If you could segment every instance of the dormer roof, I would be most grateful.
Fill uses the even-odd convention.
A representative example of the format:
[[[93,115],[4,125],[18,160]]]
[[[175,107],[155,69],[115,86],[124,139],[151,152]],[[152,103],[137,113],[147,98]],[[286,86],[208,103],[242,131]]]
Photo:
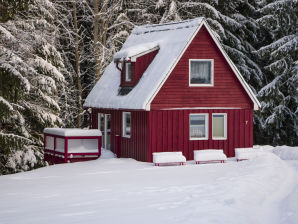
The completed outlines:
[[[159,45],[158,42],[147,42],[149,43],[145,43],[136,45],[122,49],[114,55],[114,62],[119,61],[125,61],[129,60],[133,62],[135,62],[137,57],[138,57],[142,56],[151,52],[159,49]]]
[[[150,110],[150,106],[151,102],[176,65],[186,49],[202,26],[204,25],[221,51],[245,90],[254,104],[254,109],[258,109],[261,105],[238,70],[224,51],[218,40],[216,39],[215,35],[203,18],[190,19],[182,22],[140,26],[134,28],[131,34],[125,42],[121,50],[115,54],[114,61],[133,60],[140,55],[154,50],[159,49],[157,54],[142,76],[138,83],[128,94],[123,96],[118,94],[121,76],[120,72],[116,67],[115,63],[111,62],[107,67],[103,75],[94,87],[86,99],[84,105],[86,107],[113,109],[125,109]]]

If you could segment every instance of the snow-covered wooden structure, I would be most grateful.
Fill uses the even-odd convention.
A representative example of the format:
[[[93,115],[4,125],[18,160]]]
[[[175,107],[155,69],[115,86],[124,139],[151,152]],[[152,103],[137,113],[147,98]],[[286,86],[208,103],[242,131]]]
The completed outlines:
[[[84,104],[85,109],[92,109],[91,127],[103,131],[103,147],[111,150],[121,157],[128,157],[143,161],[152,161],[152,152],[182,151],[187,160],[193,159],[193,150],[208,149],[223,149],[226,156],[234,156],[236,147],[253,147],[253,110],[260,109],[260,104],[254,94],[222,47],[215,34],[202,17],[196,19],[173,23],[153,25],[147,25],[134,28],[120,51],[114,55],[114,60],[106,69],[103,75],[88,96]]]
[[[183,152],[156,152],[154,153],[153,154],[153,162],[155,166],[166,165],[185,165],[186,161],[185,155],[184,157],[182,153]]]
[[[61,163],[90,160],[99,158],[101,154],[101,132],[97,129],[93,129],[85,130],[87,129],[65,128],[45,128],[44,131],[44,160],[54,164]]]
[[[222,149],[215,149],[217,150],[211,149],[206,149],[202,150],[194,150],[194,159],[196,164],[208,163],[217,162],[224,163],[227,159],[226,155],[224,154]]]

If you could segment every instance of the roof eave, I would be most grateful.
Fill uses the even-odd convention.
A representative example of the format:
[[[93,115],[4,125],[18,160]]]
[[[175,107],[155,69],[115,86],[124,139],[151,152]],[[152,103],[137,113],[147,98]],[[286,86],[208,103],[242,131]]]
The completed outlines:
[[[129,56],[128,57],[124,59],[125,58],[114,58],[114,63],[126,61],[136,62],[136,60],[137,58],[152,52],[158,50],[159,50],[159,48],[161,47],[157,46],[155,47],[154,47],[150,49],[143,52],[139,53],[135,55]]]

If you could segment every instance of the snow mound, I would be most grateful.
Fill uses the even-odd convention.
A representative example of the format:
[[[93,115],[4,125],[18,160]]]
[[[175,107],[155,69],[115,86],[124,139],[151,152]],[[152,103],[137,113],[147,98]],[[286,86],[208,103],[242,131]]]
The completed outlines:
[[[225,154],[224,155],[223,150],[219,150],[217,149],[215,150],[195,150],[194,153],[194,160],[197,161],[204,161],[221,160],[227,160],[227,158]]]
[[[298,147],[282,146],[276,146],[278,147],[274,148],[273,152],[282,159],[285,160],[298,160]]]
[[[287,203],[280,204],[293,187],[293,180],[297,179],[287,162],[282,160],[273,153],[266,153],[249,161],[241,162],[230,162],[223,164],[210,164],[203,166],[190,165],[165,167],[161,169],[149,163],[138,162],[132,159],[121,158],[117,160],[110,151],[102,149],[102,159],[79,163],[63,164],[42,168],[29,172],[0,176],[0,223],[8,223],[21,224],[25,223],[36,224],[61,223],[65,224],[78,223],[118,223],[129,224],[133,223],[152,224],[176,224],[180,223],[195,224],[199,223],[214,224],[252,224],[267,224],[278,223],[277,220],[288,215],[289,209],[283,210],[277,206],[282,205],[284,209]],[[282,223],[294,223],[298,220],[293,216]],[[297,212],[297,204],[295,199],[292,204],[287,204]]]
[[[235,148],[235,155],[238,161],[239,160],[243,160],[252,159],[256,157],[262,156],[265,153],[271,152],[271,151],[266,149],[262,147],[257,147],[259,148],[254,147],[256,148]]]
[[[101,154],[100,159],[103,159],[116,158],[116,156],[112,151],[102,148],[101,150]]]
[[[153,163],[173,163],[186,162],[186,158],[183,156],[182,152],[157,152],[153,153]]]

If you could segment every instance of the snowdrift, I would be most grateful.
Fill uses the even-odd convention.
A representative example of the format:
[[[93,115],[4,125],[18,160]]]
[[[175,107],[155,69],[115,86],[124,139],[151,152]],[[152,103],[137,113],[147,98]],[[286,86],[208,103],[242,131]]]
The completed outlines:
[[[267,153],[250,160],[241,162],[234,162],[229,159],[227,163],[209,164],[201,166],[189,164],[185,166],[155,167],[150,163],[138,162],[132,159],[122,159],[112,158],[114,155],[106,151],[101,154],[106,158],[82,163],[63,164],[42,168],[35,171],[0,177],[0,223],[32,223],[61,223],[65,224],[82,223],[130,223],[154,224],[180,223],[195,224],[199,223],[210,224],[240,224],[273,224],[279,217],[278,202],[288,194],[288,189],[292,186],[293,170],[283,161],[273,153]]]
[[[276,146],[278,147],[274,148],[273,152],[281,158],[281,159],[286,160],[298,160],[298,147],[281,146]]]

